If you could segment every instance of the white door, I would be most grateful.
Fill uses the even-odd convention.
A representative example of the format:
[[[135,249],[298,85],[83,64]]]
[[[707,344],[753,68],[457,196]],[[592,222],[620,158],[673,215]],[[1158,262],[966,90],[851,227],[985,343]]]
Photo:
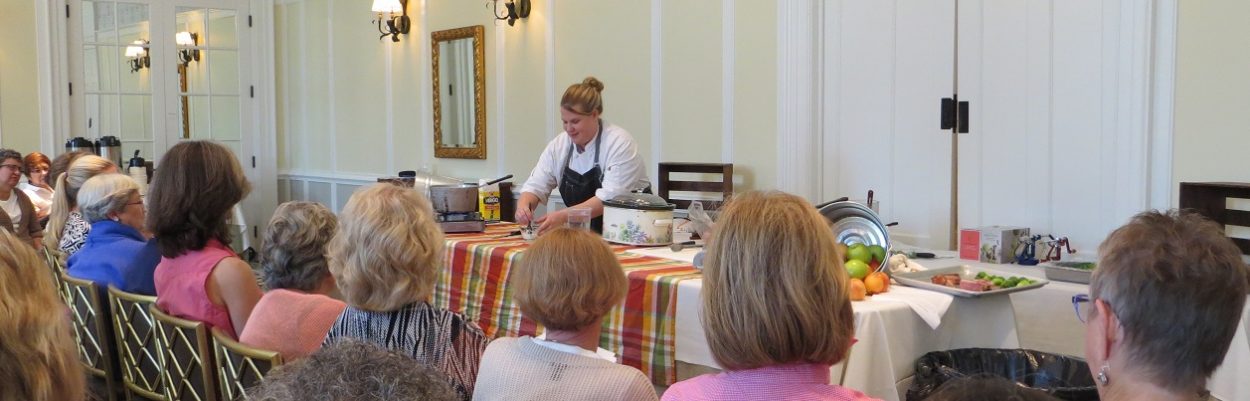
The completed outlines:
[[[82,92],[74,94],[71,109],[75,130],[70,136],[93,138],[108,135],[118,136],[123,141],[123,152],[129,156],[137,149],[145,158],[158,162],[168,148],[184,140],[214,140],[232,149],[255,187],[265,187],[265,177],[273,177],[255,160],[262,139],[256,121],[262,108],[256,105],[255,97],[249,0],[190,0],[156,1],[151,0],[91,1],[70,1],[70,61],[72,81],[81,82]],[[262,224],[274,207],[272,196],[256,196],[264,191],[257,189],[242,204],[245,235],[236,236],[236,248],[241,250],[253,242],[255,230],[245,228]],[[136,58],[135,51],[127,52],[127,46],[147,46],[147,53]],[[137,64],[133,60],[143,57],[148,59]]]
[[[939,249],[948,249],[951,211],[951,132],[940,128],[940,99],[952,96],[954,85],[954,1],[864,1],[839,0],[824,2],[823,45],[823,125],[822,197],[828,201],[843,196],[863,200],[872,189],[883,220],[900,222],[890,232],[894,239],[915,245]]]
[[[1146,158],[1148,130],[1133,125],[1135,102],[1146,101],[1145,93],[1132,94],[1131,90],[1147,81],[1144,75],[1133,79],[1136,66],[1125,61],[1138,46],[1147,46],[1149,41],[1131,35],[1128,22],[1149,8],[1140,2],[1121,0],[960,0],[959,33],[959,99],[970,101],[970,134],[959,135],[959,226],[1010,225],[1029,227],[1036,233],[1070,237],[1075,250],[1093,255],[1104,236],[1147,205]]]

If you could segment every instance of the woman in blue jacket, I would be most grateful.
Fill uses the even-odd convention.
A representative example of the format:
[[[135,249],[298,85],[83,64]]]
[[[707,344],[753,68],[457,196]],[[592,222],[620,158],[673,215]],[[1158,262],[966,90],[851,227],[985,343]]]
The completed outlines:
[[[82,249],[69,258],[66,271],[70,276],[93,281],[103,290],[112,285],[125,292],[147,295],[156,295],[152,274],[160,260],[158,248],[141,232],[145,218],[145,210],[138,184],[128,176],[119,174],[102,174],[87,180],[80,189],[77,196],[77,202],[85,220],[92,226]]]

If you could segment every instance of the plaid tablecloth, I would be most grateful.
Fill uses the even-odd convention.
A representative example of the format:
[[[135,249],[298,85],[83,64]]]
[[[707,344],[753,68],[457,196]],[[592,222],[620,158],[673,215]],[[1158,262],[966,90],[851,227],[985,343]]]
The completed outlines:
[[[600,346],[619,354],[623,363],[638,368],[656,384],[669,385],[676,380],[674,342],[677,285],[681,280],[700,277],[700,272],[688,263],[629,253],[629,246],[613,246],[614,250],[629,280],[629,288],[625,301],[605,318]],[[499,238],[517,229],[516,224],[490,224],[484,233],[448,234],[446,253],[448,268],[440,271],[434,294],[433,305],[461,313],[473,320],[491,337],[535,335],[541,330],[538,324],[522,315],[513,299],[512,288],[507,284],[511,268],[523,255],[529,244],[518,236]]]

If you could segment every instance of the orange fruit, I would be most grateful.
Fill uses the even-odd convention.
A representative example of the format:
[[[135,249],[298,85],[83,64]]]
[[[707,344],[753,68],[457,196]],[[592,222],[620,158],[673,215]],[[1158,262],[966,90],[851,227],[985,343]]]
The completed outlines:
[[[867,290],[868,294],[876,294],[885,292],[887,290],[889,278],[883,272],[875,272],[868,275],[864,278],[863,282]]]
[[[850,300],[855,301],[860,301],[865,300],[868,294],[864,282],[858,279],[851,279],[850,286],[849,296]]]

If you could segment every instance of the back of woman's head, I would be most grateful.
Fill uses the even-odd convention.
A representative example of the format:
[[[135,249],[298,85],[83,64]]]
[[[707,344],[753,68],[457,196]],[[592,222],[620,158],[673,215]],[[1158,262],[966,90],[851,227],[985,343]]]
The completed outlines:
[[[373,184],[357,190],[340,213],[338,230],[331,240],[328,251],[329,268],[346,303],[360,309],[374,311],[392,311],[412,303],[428,299],[443,261],[444,237],[435,220],[432,205],[426,197],[414,189],[388,184]]]
[[[522,312],[547,328],[559,330],[576,330],[597,322],[621,302],[626,293],[628,282],[614,254],[599,236],[588,230],[567,228],[559,228],[540,236],[526,252],[524,257],[509,278],[514,286],[514,296]]]
[[[1123,350],[1134,369],[1147,375],[1145,379],[1176,392],[1194,393],[1203,390],[1207,378],[1222,362],[1239,323],[1247,293],[1247,268],[1236,245],[1224,235],[1219,225],[1195,213],[1171,211],[1166,213],[1152,211],[1138,214],[1127,224],[1113,231],[1099,248],[1100,258],[1089,285],[1091,298],[1104,300],[1117,317],[1124,334]]]
[[[953,379],[943,384],[923,400],[928,401],[980,401],[985,400],[1008,401],[1060,401],[1060,399],[1039,390],[1022,386],[1013,381],[999,377],[987,375],[977,375]]]
[[[589,115],[593,112],[603,113],[603,107],[602,92],[604,89],[604,84],[595,77],[587,77],[582,82],[571,85],[567,88],[561,100],[561,107],[572,112],[582,115]]]
[[[0,230],[0,340],[0,401],[34,400],[39,401],[82,400],[85,392],[85,377],[77,359],[76,349],[64,303],[58,297],[50,270],[29,246],[5,230]]]
[[[765,192],[753,191],[735,195],[725,206],[708,247],[704,271],[703,307],[702,320],[709,346],[716,361],[728,370],[740,370],[787,363],[833,364],[842,360],[850,346],[853,332],[853,320],[848,291],[849,277],[834,249],[835,241],[828,222],[812,205],[797,196],[775,191]]]
[[[109,172],[117,172],[117,166],[110,161],[96,155],[86,154],[76,158],[64,172],[55,177],[54,190],[54,199],[44,237],[45,245],[57,248],[70,213],[77,204],[76,200],[80,189],[86,181],[97,175]]]
[[[55,183],[58,177],[63,173],[79,158],[83,156],[92,154],[93,153],[83,150],[80,151],[68,152],[62,154],[54,158],[51,162],[47,177],[48,184],[55,187]]]
[[[120,212],[130,202],[130,198],[139,192],[139,186],[132,178],[126,175],[112,173],[98,175],[88,180],[83,185],[78,192],[77,201],[84,219],[89,223],[93,223],[107,219],[110,212]]]
[[[264,231],[260,255],[265,285],[269,290],[282,288],[304,291],[313,291],[330,275],[327,265],[326,248],[337,227],[337,219],[333,213],[323,205],[314,202],[292,201],[279,205]]]
[[[259,386],[248,391],[250,398],[259,401],[288,401],[311,400],[338,401],[379,401],[402,400],[449,401],[457,399],[457,395],[442,373],[420,363],[406,355],[371,344],[358,341],[346,341],[327,346],[308,356],[292,363],[280,366],[271,372]]]
[[[238,161],[229,148],[211,141],[188,141],[179,143],[165,153],[157,167],[147,198],[148,206],[146,225],[155,235],[161,254],[166,257],[176,257],[189,251],[203,249],[208,242],[214,239],[228,245],[232,238],[226,223],[232,208],[248,194],[250,186]]]

